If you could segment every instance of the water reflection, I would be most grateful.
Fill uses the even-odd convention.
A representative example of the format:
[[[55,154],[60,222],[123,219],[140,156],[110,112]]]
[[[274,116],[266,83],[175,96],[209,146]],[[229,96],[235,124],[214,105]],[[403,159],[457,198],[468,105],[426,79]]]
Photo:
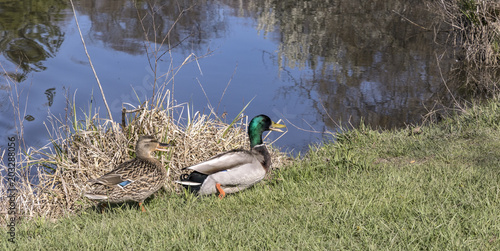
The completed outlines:
[[[47,111],[26,111],[25,107],[38,108],[43,106],[36,106],[37,96],[29,93],[31,89],[35,90],[39,87],[46,89],[45,83],[36,82],[36,86],[32,88],[33,84],[29,79],[34,74],[47,70],[47,60],[56,56],[65,39],[65,34],[61,27],[67,19],[67,1],[63,0],[32,1],[26,0],[1,0],[0,5],[0,70],[1,74],[0,83],[0,94],[3,98],[0,104],[1,116],[1,134],[0,147],[6,145],[6,138],[22,132],[23,128],[28,128],[31,124],[37,127],[35,133],[26,135],[30,137],[40,134]],[[15,107],[20,108],[16,110],[21,114],[14,114]],[[23,122],[29,122],[29,125],[23,127]],[[13,87],[14,83],[19,83],[18,87]],[[43,90],[37,93],[43,95]],[[53,101],[49,101],[50,106]]]
[[[188,52],[200,50],[202,45],[215,37],[220,37],[224,35],[226,24],[219,12],[216,4],[208,4],[209,1],[188,0],[184,1],[172,1],[168,0],[156,1],[132,1],[128,0],[106,1],[80,0],[78,4],[78,11],[88,16],[92,24],[90,37],[101,42],[115,50],[135,54],[142,54],[147,49],[150,54],[156,49],[150,42],[170,48],[174,48],[178,51]]]
[[[432,17],[421,3],[408,0],[371,1],[289,0],[278,1],[270,0],[233,1],[227,0],[143,1],[120,0],[110,1],[80,0],[75,2],[85,40],[93,58],[101,67],[97,69],[103,80],[105,92],[114,112],[119,113],[123,102],[137,103],[136,94],[142,98],[151,94],[153,78],[147,59],[162,56],[163,69],[171,69],[167,58],[170,47],[173,57],[190,53],[208,51],[214,43],[220,52],[215,56],[200,61],[201,68],[207,69],[202,79],[197,67],[188,68],[177,77],[183,81],[176,94],[181,102],[192,100],[198,101],[194,109],[203,111],[206,105],[204,92],[195,93],[199,85],[196,78],[200,78],[207,91],[207,99],[218,101],[235,66],[234,62],[241,63],[234,75],[234,82],[220,105],[229,118],[233,118],[244,105],[241,100],[247,101],[260,94],[247,111],[249,114],[274,113],[269,115],[282,116],[301,127],[311,126],[317,131],[337,131],[339,122],[351,121],[355,126],[362,118],[374,127],[393,128],[418,121],[426,111],[424,107],[435,100],[446,98],[441,87],[441,68],[445,76],[452,62],[447,54],[441,58],[441,52],[449,48],[439,46],[440,41],[429,28]],[[0,50],[5,58],[21,70],[8,72],[20,82],[36,84],[32,91],[39,94],[30,96],[30,106],[39,110],[29,111],[34,131],[36,123],[42,123],[47,109],[63,115],[66,102],[62,98],[56,99],[56,91],[66,87],[80,90],[75,96],[78,108],[83,108],[92,94],[94,79],[90,76],[86,58],[83,54],[80,39],[72,19],[72,13],[66,1],[1,1],[0,32]],[[313,137],[293,129],[280,141],[284,145],[301,145],[303,150]],[[235,23],[235,17],[250,21]],[[47,58],[56,58],[50,68]],[[163,48],[155,56],[155,50],[160,44]],[[67,47],[64,55],[60,55],[63,44]],[[442,59],[438,66],[436,54]],[[261,93],[265,88],[269,93]]]
[[[279,41],[278,57],[277,63],[280,69],[286,73],[286,69],[309,69],[313,72],[294,81],[294,86],[282,91],[283,97],[291,95],[290,90],[295,90],[299,97],[313,100],[312,105],[318,115],[318,119],[324,122],[331,130],[335,130],[339,121],[350,121],[357,125],[363,116],[365,122],[375,127],[390,128],[402,126],[406,123],[416,123],[426,111],[424,105],[431,105],[435,100],[447,98],[446,92],[442,90],[441,76],[439,70],[444,69],[445,76],[454,61],[448,54],[438,62],[436,55],[450,49],[438,45],[444,41],[444,37],[436,37],[431,27],[433,16],[427,10],[423,3],[406,0],[378,1],[327,1],[257,0],[236,3],[232,1],[223,1],[235,10],[234,15],[254,17],[258,22],[258,29],[265,34],[279,33],[269,38]]]
[[[35,120],[35,119],[31,114],[30,116],[29,114],[25,116],[24,119],[30,122]]]
[[[11,61],[14,65],[14,68],[19,67],[22,71],[21,75],[14,75],[18,81],[24,81],[25,75],[31,71],[41,71],[45,70],[43,63],[47,58],[54,56],[64,39],[64,35],[57,23],[65,18],[61,12],[66,9],[67,5],[66,1],[55,0],[39,1],[17,0],[15,1],[0,1],[0,8],[2,15],[0,15],[0,31],[2,35],[0,39],[0,50],[7,60]]]
[[[45,95],[47,96],[47,100],[48,100],[47,104],[49,107],[52,106],[54,99],[54,97],[56,93],[55,88],[50,88],[45,91]]]

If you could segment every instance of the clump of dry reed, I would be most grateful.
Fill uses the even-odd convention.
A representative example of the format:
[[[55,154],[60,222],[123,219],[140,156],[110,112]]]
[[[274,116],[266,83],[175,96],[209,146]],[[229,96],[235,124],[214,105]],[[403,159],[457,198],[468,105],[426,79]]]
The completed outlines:
[[[500,90],[500,85],[497,80],[500,76],[500,3],[495,0],[453,0],[435,1],[429,0],[430,9],[436,13],[441,22],[448,24],[446,32],[449,32],[450,41],[457,49],[457,59],[459,63],[454,72],[457,79],[454,82],[464,83],[461,89],[465,92],[470,94],[489,97],[497,95]]]
[[[216,154],[236,148],[249,148],[246,130],[248,118],[241,116],[230,124],[225,123],[213,114],[189,113],[185,105],[174,106],[167,102],[163,107],[145,102],[133,113],[129,113],[125,127],[114,121],[100,119],[97,115],[86,114],[86,119],[82,121],[74,120],[68,125],[57,119],[53,120],[52,145],[39,149],[28,149],[18,162],[19,169],[17,187],[17,212],[21,218],[43,217],[53,219],[69,213],[75,213],[95,204],[82,196],[90,179],[94,179],[110,171],[119,164],[134,157],[134,149],[136,141],[140,135],[153,135],[159,140],[165,142],[174,141],[175,145],[169,152],[160,154],[157,158],[168,168],[169,175],[165,185],[167,193],[180,192],[180,187],[174,183],[181,173],[181,169],[207,159]],[[289,159],[285,154],[271,147],[274,168],[282,166]],[[2,200],[0,211],[5,212],[8,205],[6,200]],[[28,180],[29,175],[36,175],[38,183]],[[27,175],[26,170],[37,168]],[[4,195],[6,191],[2,185],[1,193]],[[166,96],[171,95],[167,90]]]

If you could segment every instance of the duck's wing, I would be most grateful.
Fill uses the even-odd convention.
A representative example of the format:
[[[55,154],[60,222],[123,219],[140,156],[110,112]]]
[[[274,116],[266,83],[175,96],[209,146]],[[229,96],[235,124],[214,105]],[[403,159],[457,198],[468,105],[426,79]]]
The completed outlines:
[[[255,161],[255,157],[250,151],[237,149],[239,150],[234,150],[215,156],[208,160],[192,166],[185,168],[186,169],[197,171],[197,172],[208,175],[222,171],[227,170],[238,167],[242,165],[249,164]]]
[[[108,186],[112,186],[117,185],[123,182],[124,182],[128,181],[120,174],[114,173],[108,173],[92,181],[92,183],[97,184],[95,183],[102,184]]]
[[[232,187],[247,187],[252,185],[263,179],[265,177],[266,171],[257,160],[251,163],[247,163],[237,167],[229,170],[225,172],[220,172],[216,173],[211,176],[213,180],[217,183],[221,184],[223,188]]]
[[[96,184],[96,183],[108,186],[115,186],[117,185],[123,188],[127,185],[133,182],[140,177],[137,177],[138,173],[135,169],[129,167],[135,164],[136,159],[123,163],[110,172],[96,179],[91,181],[91,183]]]

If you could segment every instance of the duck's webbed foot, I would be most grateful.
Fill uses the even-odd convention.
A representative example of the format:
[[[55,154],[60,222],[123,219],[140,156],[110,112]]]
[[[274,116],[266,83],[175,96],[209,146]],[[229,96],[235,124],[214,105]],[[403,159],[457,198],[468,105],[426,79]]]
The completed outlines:
[[[144,212],[146,212],[146,210],[143,205],[143,202],[139,202],[139,206],[141,207],[141,211]]]
[[[216,187],[219,193],[219,198],[222,199],[224,198],[226,194],[222,188],[221,189],[221,185],[220,183],[216,183]]]

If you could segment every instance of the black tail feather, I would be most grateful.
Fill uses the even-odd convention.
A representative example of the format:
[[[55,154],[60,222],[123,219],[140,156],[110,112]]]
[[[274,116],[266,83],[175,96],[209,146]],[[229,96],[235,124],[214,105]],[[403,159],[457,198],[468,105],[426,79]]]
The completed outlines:
[[[208,175],[200,173],[196,171],[194,171],[190,174],[183,174],[180,176],[180,180],[183,181],[187,181],[196,182],[202,184],[208,176]],[[183,185],[183,187],[193,192],[198,192],[202,185],[194,186]]]

